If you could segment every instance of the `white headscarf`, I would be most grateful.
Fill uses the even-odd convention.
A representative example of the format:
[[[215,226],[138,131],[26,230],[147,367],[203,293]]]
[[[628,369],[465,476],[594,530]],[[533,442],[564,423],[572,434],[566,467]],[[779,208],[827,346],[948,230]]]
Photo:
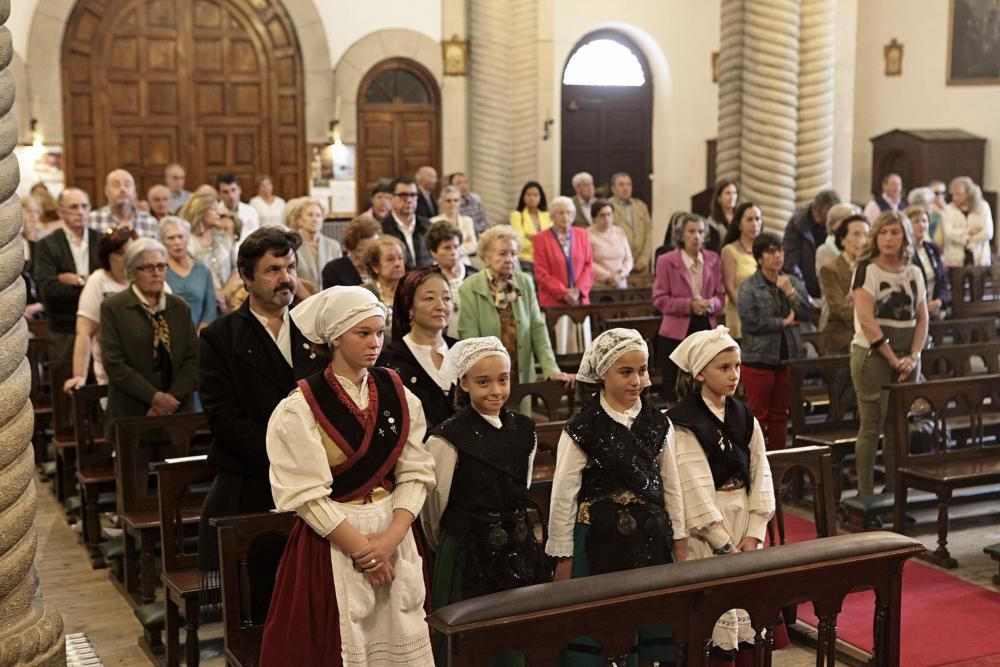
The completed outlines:
[[[450,348],[444,358],[441,369],[443,377],[448,378],[452,384],[457,384],[460,379],[466,375],[474,364],[487,357],[494,356],[500,356],[510,360],[509,353],[498,338],[494,336],[463,339]]]
[[[363,320],[376,315],[386,318],[389,311],[368,288],[356,286],[334,286],[307,298],[290,311],[291,318],[304,336],[310,341],[320,344],[328,344],[342,335]]]
[[[722,351],[733,348],[739,349],[739,345],[730,335],[727,327],[721,325],[712,330],[706,330],[695,332],[682,341],[670,356],[671,360],[682,370],[696,376]]]
[[[576,375],[577,379],[584,382],[594,384],[599,383],[606,372],[623,354],[634,351],[642,351],[648,355],[647,343],[635,329],[613,328],[605,331],[595,338],[582,357],[579,369]]]

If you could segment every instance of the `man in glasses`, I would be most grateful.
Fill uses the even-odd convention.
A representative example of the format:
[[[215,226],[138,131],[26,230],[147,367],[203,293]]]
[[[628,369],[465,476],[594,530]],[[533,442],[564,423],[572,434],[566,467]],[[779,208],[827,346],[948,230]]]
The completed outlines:
[[[381,222],[383,233],[393,236],[402,241],[406,249],[405,266],[407,271],[432,265],[433,259],[426,247],[425,236],[430,225],[428,219],[416,215],[418,190],[415,180],[406,176],[394,179],[391,184],[392,198],[390,213]]]
[[[101,234],[85,225],[90,208],[89,196],[78,188],[67,188],[61,192],[58,198],[58,211],[64,227],[56,230],[38,242],[35,251],[33,273],[47,316],[49,326],[48,353],[50,361],[71,361],[72,355],[79,298],[88,275],[99,267],[98,248]]]

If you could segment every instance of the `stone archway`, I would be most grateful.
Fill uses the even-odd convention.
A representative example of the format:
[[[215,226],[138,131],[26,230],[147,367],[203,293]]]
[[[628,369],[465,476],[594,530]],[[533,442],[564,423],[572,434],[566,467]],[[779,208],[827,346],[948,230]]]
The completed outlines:
[[[61,46],[67,23],[77,0],[45,0],[38,3],[32,18],[26,57],[28,82],[32,97],[30,104],[32,115],[39,121],[47,143],[63,144],[65,140],[63,122]],[[300,44],[304,78],[305,102],[305,142],[321,142],[326,140],[328,122],[334,99],[329,46],[325,29],[314,0],[281,0],[290,18]]]

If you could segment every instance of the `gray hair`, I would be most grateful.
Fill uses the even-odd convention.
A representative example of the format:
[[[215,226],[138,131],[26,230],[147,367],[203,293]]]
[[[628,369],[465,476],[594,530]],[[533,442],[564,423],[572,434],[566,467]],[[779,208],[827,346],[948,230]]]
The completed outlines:
[[[191,234],[191,226],[189,222],[175,215],[168,215],[160,220],[158,226],[158,236],[161,242],[165,240],[165,229],[169,226],[174,226],[180,228],[189,238]]]
[[[576,212],[576,208],[575,204],[571,198],[566,196],[558,196],[549,203],[548,208],[550,215],[552,214],[557,206],[565,206],[574,216]]]
[[[861,209],[855,205],[849,202],[841,202],[830,207],[827,213],[825,224],[828,233],[832,234],[844,219],[853,215],[857,215],[862,213]]]
[[[144,237],[131,242],[126,246],[124,260],[127,275],[130,277],[134,276],[143,255],[149,252],[159,252],[165,260],[168,255],[166,249],[160,242],[153,239]]]
[[[619,171],[612,174],[609,180],[609,186],[613,187],[618,179],[622,177],[628,177],[631,181],[631,177],[629,173],[624,171]]]
[[[967,192],[969,199],[969,211],[978,211],[983,208],[984,200],[981,189],[969,176],[959,176],[952,179],[949,185],[949,189],[959,185]]]
[[[591,174],[587,172],[578,172],[572,176],[571,184],[574,189],[580,184],[585,181],[589,181],[593,184],[594,180]]]
[[[932,188],[928,186],[929,187],[918,187],[911,190],[907,197],[907,204],[911,206],[917,205],[924,206],[928,206],[933,204],[936,198],[936,196]]]
[[[828,209],[837,204],[841,203],[841,199],[838,193],[831,189],[819,191],[814,198],[812,204],[816,210]]]
[[[483,258],[490,253],[493,245],[502,240],[513,240],[515,244],[515,252],[520,252],[521,244],[521,238],[517,231],[510,225],[500,224],[489,228],[479,236],[479,253]]]

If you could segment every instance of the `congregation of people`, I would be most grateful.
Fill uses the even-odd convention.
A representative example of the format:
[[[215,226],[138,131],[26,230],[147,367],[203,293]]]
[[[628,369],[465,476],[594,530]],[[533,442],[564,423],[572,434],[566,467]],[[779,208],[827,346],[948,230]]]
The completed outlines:
[[[117,168],[105,180],[106,205],[93,211],[86,191],[69,186],[52,199],[43,186],[24,199],[27,317],[48,320],[48,358],[73,364],[65,392],[89,383],[108,384],[107,427],[117,418],[204,410],[214,436],[207,460],[219,470],[201,514],[199,568],[209,574],[220,568],[213,518],[275,509],[294,511],[298,517],[280,566],[261,646],[260,665],[362,664],[388,652],[398,664],[444,664],[444,644],[428,633],[425,609],[520,586],[759,549],[776,505],[765,451],[786,447],[791,383],[785,362],[806,355],[803,332],[818,331],[822,354],[848,354],[860,420],[856,452],[859,495],[874,495],[878,440],[892,441],[886,384],[918,378],[929,321],[950,315],[949,267],[991,264],[994,220],[978,186],[965,176],[905,191],[898,174],[886,174],[881,193],[861,208],[826,189],[795,211],[781,237],[764,230],[764,209],[729,179],[717,183],[708,217],[685,211],[671,215],[662,247],[654,248],[652,215],[623,171],[598,186],[587,172],[572,176],[573,196],[547,197],[541,182],[525,182],[506,224],[492,224],[465,174],[439,175],[431,166],[373,185],[369,209],[344,226],[337,240],[324,233],[325,206],[309,196],[281,198],[265,175],[249,204],[230,172],[188,192],[183,167],[173,163],[141,202],[132,174]],[[654,342],[631,329],[611,328],[583,339],[579,369],[561,369],[544,310],[585,305],[632,284],[649,288],[661,321]],[[543,531],[529,494],[538,447],[530,404],[508,405],[512,384],[555,381],[578,399],[557,446],[550,507]],[[752,663],[754,635],[746,610],[725,612],[712,634],[713,664]],[[675,659],[671,629],[653,624],[638,631],[634,651],[642,661]],[[595,640],[579,636],[565,649],[562,665],[603,664]],[[502,655],[491,664],[523,664],[516,655]],[[662,371],[662,386],[649,388],[652,368]],[[780,623],[773,645],[788,643]],[[893,447],[885,447],[885,466],[891,470]]]

